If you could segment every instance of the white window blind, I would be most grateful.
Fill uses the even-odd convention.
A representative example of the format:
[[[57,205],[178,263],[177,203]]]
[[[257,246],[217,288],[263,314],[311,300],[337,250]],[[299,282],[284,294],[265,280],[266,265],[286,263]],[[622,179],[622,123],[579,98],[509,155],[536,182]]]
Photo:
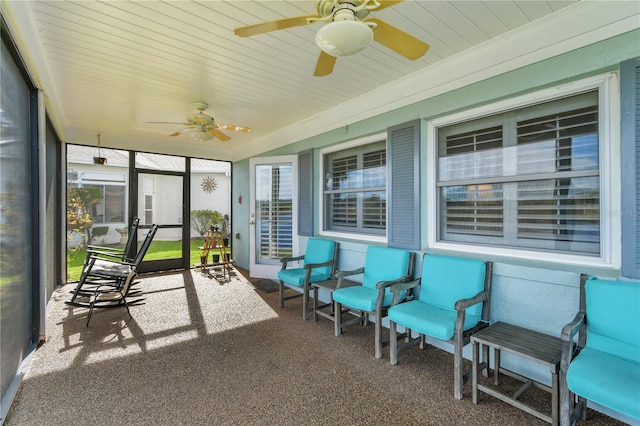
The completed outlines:
[[[380,141],[332,153],[325,156],[325,164],[326,178],[324,194],[325,200],[325,230],[370,234],[384,234],[386,230],[386,147],[384,141]]]
[[[264,178],[268,180],[268,186],[270,190],[269,198],[265,198],[258,201],[259,233],[259,248],[261,259],[275,259],[292,255],[292,210],[293,178],[291,166],[262,166],[261,173],[270,173]]]
[[[598,92],[595,91],[438,129],[438,182],[440,222],[439,237],[441,241],[460,242],[598,255],[600,251],[600,202],[598,112]]]

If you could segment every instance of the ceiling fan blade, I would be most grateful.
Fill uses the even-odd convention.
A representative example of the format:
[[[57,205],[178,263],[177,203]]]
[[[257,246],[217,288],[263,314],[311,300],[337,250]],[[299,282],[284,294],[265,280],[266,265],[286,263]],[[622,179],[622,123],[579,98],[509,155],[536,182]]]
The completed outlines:
[[[308,23],[307,18],[318,18],[321,16],[317,14],[310,14],[301,16],[288,18],[272,21],[236,28],[234,31],[235,34],[242,37],[246,37],[264,33],[273,31],[283,29],[307,25]]]
[[[373,10],[378,11],[387,8],[399,3],[403,2],[405,0],[389,0],[387,1],[383,0],[379,0],[380,6]]]
[[[397,28],[381,20],[374,18],[370,18],[364,22],[374,22],[378,25],[373,31],[375,41],[387,47],[410,60],[416,60],[425,54],[429,48],[428,44]]]
[[[323,51],[321,51],[317,64],[315,69],[314,76],[324,76],[332,73],[335,64],[337,59],[337,57],[330,55]]]
[[[214,128],[213,128],[209,130],[209,133],[213,135],[222,141],[227,141],[231,139],[230,137],[225,134]]]
[[[238,131],[242,132],[246,132],[248,133],[252,131],[249,127],[239,126],[240,125],[226,124],[216,123],[216,125],[219,129],[228,130]]]
[[[168,136],[178,136],[187,132],[191,129],[190,128],[186,128],[186,129],[181,130],[173,133]]]

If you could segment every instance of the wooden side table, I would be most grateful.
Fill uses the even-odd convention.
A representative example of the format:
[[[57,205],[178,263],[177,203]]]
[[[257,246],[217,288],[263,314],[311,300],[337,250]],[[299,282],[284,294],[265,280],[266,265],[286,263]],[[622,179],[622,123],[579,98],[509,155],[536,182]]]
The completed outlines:
[[[338,280],[334,279],[333,279],[312,283],[313,293],[313,310],[314,320],[317,321],[319,316],[335,322],[335,315],[332,295],[336,288]],[[319,305],[318,294],[320,288],[327,290],[330,295],[330,299],[329,303]],[[359,285],[359,283],[347,280],[343,280],[343,287],[347,287]]]
[[[525,411],[553,425],[558,425],[559,415],[559,397],[558,376],[561,354],[561,339],[503,322],[498,322],[471,336],[473,347],[472,381],[473,385],[473,403],[478,404],[478,391],[484,392]],[[512,395],[504,394],[496,389],[478,383],[478,376],[480,367],[479,350],[479,345],[486,345],[494,348],[494,385],[499,385],[499,373],[504,374],[522,381],[523,385]],[[549,368],[551,375],[551,387],[542,384],[500,367],[500,354],[502,350],[542,364]],[[552,406],[551,415],[541,412],[517,399],[532,386],[550,392]],[[484,367],[488,369],[488,360]]]

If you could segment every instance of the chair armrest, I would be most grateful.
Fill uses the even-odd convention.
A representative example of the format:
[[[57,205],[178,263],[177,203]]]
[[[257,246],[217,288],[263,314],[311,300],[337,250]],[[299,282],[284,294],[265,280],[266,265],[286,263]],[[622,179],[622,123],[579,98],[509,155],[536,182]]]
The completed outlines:
[[[364,267],[362,267],[357,269],[348,271],[340,271],[336,272],[336,278],[340,278],[352,275],[360,274],[364,272]]]
[[[101,246],[93,245],[89,245],[85,247],[87,251],[118,251],[122,252],[124,248],[116,247]]]
[[[301,256],[291,257],[284,257],[280,259],[282,266],[281,270],[282,270],[286,269],[288,261],[289,262],[303,260],[305,256],[303,255],[299,255]]]
[[[396,283],[391,285],[390,290],[393,294],[393,298],[391,306],[395,306],[400,302],[399,298],[400,292],[408,290],[418,287],[421,283],[421,279],[417,279],[412,281],[406,282]]]
[[[586,324],[586,315],[585,311],[579,311],[571,322],[564,326],[561,333],[562,349],[560,368],[561,373],[566,374],[570,363],[574,356],[576,351],[582,349],[578,347],[574,351],[574,337]]]
[[[327,266],[331,266],[333,264],[333,260],[328,260],[328,261],[320,263],[316,263],[306,264],[303,266],[305,269],[311,269],[319,267]]]
[[[344,271],[340,271],[336,272],[335,277],[338,280],[336,285],[336,289],[338,289],[342,287],[342,283],[344,278],[348,276],[360,274],[364,272],[364,267],[362,267],[354,270]]]
[[[93,251],[87,251],[91,258],[92,257],[98,259],[106,260],[108,261],[112,261],[112,259],[116,259],[120,260],[123,256],[123,252],[115,252]]]
[[[376,283],[376,289],[383,289],[399,283],[405,283],[410,280],[411,276],[409,275],[405,275],[405,276],[398,278],[394,280],[384,281],[380,281]]]
[[[469,307],[487,300],[489,293],[486,291],[482,291],[470,298],[457,300],[453,307],[457,312],[457,316],[455,326],[454,339],[458,338],[462,338],[464,331],[464,325],[466,313],[466,309]]]
[[[385,289],[390,287],[396,284],[405,283],[411,279],[411,275],[406,275],[394,280],[382,281],[377,282],[375,287],[378,291],[378,295],[376,303],[376,312],[381,312],[383,306],[382,306],[385,295]]]
[[[482,291],[476,295],[471,298],[463,299],[458,300],[454,305],[454,309],[457,311],[465,310],[469,307],[487,300],[488,292]]]
[[[114,265],[129,266],[135,266],[135,263],[131,261],[127,260],[119,260],[105,259],[99,256],[91,256],[91,259],[100,260],[103,262],[106,262]]]

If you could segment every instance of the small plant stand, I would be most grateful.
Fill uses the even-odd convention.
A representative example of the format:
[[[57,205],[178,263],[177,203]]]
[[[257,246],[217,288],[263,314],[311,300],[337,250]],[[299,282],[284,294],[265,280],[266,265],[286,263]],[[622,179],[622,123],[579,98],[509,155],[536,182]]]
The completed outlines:
[[[224,242],[223,234],[216,228],[212,228],[207,232],[203,246],[199,247],[200,253],[200,263],[193,266],[199,267],[203,272],[210,267],[222,266],[223,272],[223,277],[226,281],[228,271],[231,261],[227,253],[227,246]],[[219,261],[209,263],[209,254],[211,253],[219,256]]]

